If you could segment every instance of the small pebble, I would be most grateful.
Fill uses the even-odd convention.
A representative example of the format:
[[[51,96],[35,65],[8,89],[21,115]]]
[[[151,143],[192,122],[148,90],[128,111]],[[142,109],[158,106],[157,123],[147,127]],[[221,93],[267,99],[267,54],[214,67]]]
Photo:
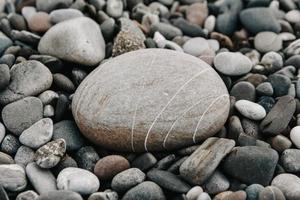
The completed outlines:
[[[266,115],[266,112],[264,108],[260,105],[247,100],[240,100],[235,103],[235,108],[244,116],[250,119],[255,120],[259,120],[263,119]]]

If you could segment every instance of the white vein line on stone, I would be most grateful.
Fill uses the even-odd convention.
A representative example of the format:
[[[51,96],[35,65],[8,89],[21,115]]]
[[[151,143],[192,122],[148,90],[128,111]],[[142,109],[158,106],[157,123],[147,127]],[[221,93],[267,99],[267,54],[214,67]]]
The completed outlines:
[[[160,116],[165,110],[169,105],[175,98],[177,95],[178,94],[179,94],[181,90],[193,80],[202,74],[212,69],[208,68],[206,69],[205,69],[200,72],[184,83],[176,92],[173,96],[167,103],[163,108],[158,114],[155,118],[150,127],[146,135],[144,143],[144,147],[145,151],[149,151],[147,149],[147,141],[152,128],[153,128],[154,125]]]
[[[138,106],[142,98],[141,99],[141,95],[138,95],[139,97],[136,103],[135,109],[132,122],[131,135],[131,147],[133,152],[135,152],[134,145],[134,131],[135,123],[136,115],[138,107]],[[148,65],[148,67],[152,66],[156,58],[155,54],[150,61]],[[142,81],[143,83],[142,90],[143,92],[146,84],[145,83],[144,76],[142,76]]]
[[[167,140],[168,137],[175,125],[178,121],[180,119],[188,112],[193,108],[198,105],[198,104],[202,102],[203,99],[207,98],[208,97],[204,97],[202,98],[200,98],[200,100],[198,102],[191,106],[182,113],[173,123],[168,132],[165,138],[164,137],[163,148],[167,149],[166,148],[166,144]],[[209,98],[211,98],[210,96]]]
[[[201,124],[202,120],[205,115],[209,110],[215,102],[217,102],[220,98],[228,96],[226,97],[230,96],[227,94],[223,94],[225,95],[222,95],[215,99],[207,108],[203,113],[200,118],[198,122],[195,130],[193,136],[193,142],[196,143],[196,134],[200,124]]]

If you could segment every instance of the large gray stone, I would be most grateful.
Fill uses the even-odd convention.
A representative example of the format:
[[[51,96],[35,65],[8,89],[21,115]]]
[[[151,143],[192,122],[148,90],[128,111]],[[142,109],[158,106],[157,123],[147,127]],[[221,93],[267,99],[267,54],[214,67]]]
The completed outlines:
[[[73,19],[61,22],[57,24],[48,30],[44,36],[42,37],[38,46],[38,50],[41,54],[45,54],[57,57],[62,59],[68,61],[84,65],[97,65],[105,56],[105,44],[100,28],[98,24],[92,20],[86,17],[79,17]]]
[[[30,61],[25,61],[15,65],[11,68],[10,73],[11,74],[10,83],[6,89],[0,92],[0,104],[5,105],[12,102],[28,96],[34,96],[48,89],[51,85],[53,80],[52,75],[49,69],[41,63],[37,61],[32,60]]]
[[[83,134],[89,139],[95,143],[107,148],[122,151],[153,151],[173,149],[199,142],[215,134],[224,124],[227,118],[229,110],[229,98],[227,90],[223,82],[214,70],[201,60],[186,54],[168,50],[158,49],[145,49],[124,54],[105,63],[91,73],[80,85],[73,98],[72,110],[76,123]]]
[[[273,180],[271,184],[273,186],[275,186],[281,190],[285,196],[287,200],[299,200],[300,198],[300,178],[293,174],[285,173],[284,173],[276,176]]]
[[[184,161],[180,167],[179,171],[181,176],[190,183],[196,185],[201,185],[211,176],[218,166],[222,160],[232,149],[235,145],[234,140],[227,139],[221,138],[211,137],[204,142],[199,148]]]

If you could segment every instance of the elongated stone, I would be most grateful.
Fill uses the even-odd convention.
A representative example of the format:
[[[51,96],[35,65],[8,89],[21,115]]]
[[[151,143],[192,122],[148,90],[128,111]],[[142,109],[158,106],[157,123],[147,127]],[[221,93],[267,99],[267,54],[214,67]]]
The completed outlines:
[[[227,139],[221,138],[211,137],[204,142],[196,151],[185,160],[180,167],[180,175],[191,184],[201,185],[211,176],[222,160],[232,149],[235,145],[234,140]]]

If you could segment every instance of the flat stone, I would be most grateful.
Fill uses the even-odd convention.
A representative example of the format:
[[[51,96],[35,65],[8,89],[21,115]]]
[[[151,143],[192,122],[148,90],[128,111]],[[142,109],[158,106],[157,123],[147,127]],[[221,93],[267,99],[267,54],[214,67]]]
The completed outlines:
[[[51,172],[51,171],[47,169],[43,169],[39,167],[36,163],[32,162],[33,163],[29,163],[26,167],[26,175],[27,175],[30,182],[34,188],[39,194],[43,194],[48,192],[57,190],[56,184],[56,180],[54,176]]]
[[[34,96],[46,90],[51,87],[52,81],[52,75],[49,69],[41,63],[37,61],[25,61],[20,63],[13,66],[10,71],[11,77],[10,83],[6,89],[0,92],[0,104],[5,105],[12,102],[28,96]]]
[[[79,128],[84,135],[95,143],[107,148],[122,151],[133,151],[138,152],[149,151],[168,150],[190,145],[213,135],[221,129],[227,118],[229,110],[229,99],[227,90],[223,82],[214,70],[201,60],[192,56],[174,51],[158,49],[147,49],[128,53],[113,59],[101,65],[101,70],[97,69],[82,82],[74,95],[72,103],[72,109],[75,120]],[[101,99],[101,104],[97,101],[91,101],[91,99]],[[120,98],[125,100],[120,104]],[[105,122],[106,130],[102,128]],[[187,67],[182,68],[182,64]],[[110,78],[111,76],[120,78]],[[191,118],[186,116],[195,116]]]
[[[287,95],[280,98],[279,99],[274,106],[267,115],[262,122],[261,121],[260,127],[263,133],[267,135],[277,135],[284,131],[287,126],[292,118],[296,108],[296,103],[293,97]]]
[[[187,181],[192,184],[201,185],[211,176],[222,160],[232,149],[235,145],[234,140],[219,138],[211,137],[204,142],[200,147],[185,160],[180,167],[180,173],[181,177]],[[210,166],[209,168],[206,166]]]
[[[281,155],[280,160],[281,164],[285,170],[286,172],[295,173],[300,172],[300,150],[298,149],[286,149]]]
[[[2,115],[3,121],[7,129],[13,133],[17,135],[19,135],[25,130],[35,123],[41,119],[42,119],[43,111],[43,107],[41,102],[38,98],[34,97],[27,97],[25,98],[9,104],[4,107],[2,111]]]
[[[217,70],[226,75],[235,76],[237,76],[245,74],[249,72],[252,68],[252,63],[250,59],[246,56],[245,56],[240,53],[226,52],[221,52],[223,53],[218,53],[214,59],[214,66],[215,66]]]
[[[229,155],[225,159],[223,164],[223,168],[226,173],[236,179],[244,183],[249,184],[257,183],[261,184],[265,186],[269,184],[272,179],[278,159],[278,153],[274,150],[270,148],[253,146],[247,146],[243,147],[235,147]]]
[[[66,152],[66,144],[64,140],[62,139],[59,139],[52,141],[44,145],[37,150],[35,154],[35,161],[39,167],[48,169],[53,167],[56,166]]]
[[[171,191],[179,193],[187,193],[191,188],[191,187],[177,176],[174,174],[170,172],[156,169],[152,169],[154,170],[150,170],[147,174],[147,178],[151,181],[152,181],[156,183],[163,188],[168,190]]]
[[[61,138],[65,140],[66,142],[67,147],[67,151],[75,151],[81,148],[84,144],[84,139],[82,136],[82,135],[78,129],[75,122],[70,120],[64,120],[54,124],[53,137],[53,139],[57,139]]]
[[[276,33],[272,32],[261,32],[257,34],[254,39],[254,45],[257,50],[263,53],[269,52],[272,51],[279,51],[282,47],[282,39]]]
[[[139,199],[148,200],[155,200],[153,199],[165,200],[166,198],[164,194],[162,189],[155,183],[150,181],[146,181],[142,183],[141,183],[133,188],[126,192],[122,199],[123,200],[141,200]]]
[[[62,9],[54,10],[50,13],[49,18],[50,16],[50,21],[54,24],[60,23],[60,22],[75,18],[79,17],[83,17],[83,13],[78,10],[70,8],[66,8],[68,9]]]
[[[235,108],[244,116],[250,119],[255,120],[261,120],[266,116],[266,112],[264,108],[260,105],[247,100],[240,100],[235,103]]]
[[[139,184],[145,180],[146,176],[140,169],[136,168],[130,168],[119,173],[115,176],[113,178],[111,184],[112,189],[118,192],[125,192],[132,188],[133,187]]]
[[[64,190],[61,190],[57,191],[50,191],[42,194],[35,200],[51,200],[55,199],[64,200],[83,200],[80,194],[77,193],[72,191]]]
[[[86,170],[78,168],[70,167],[63,169],[59,174],[57,178],[57,186],[59,190],[70,190],[76,192],[77,192],[83,195],[87,195],[95,192],[98,191],[99,187],[100,187],[100,183],[97,177],[92,173]]]
[[[296,126],[291,130],[290,134],[290,138],[294,145],[299,149],[300,149],[300,126]]]
[[[127,169],[129,169],[130,165],[127,159],[121,156],[117,155],[110,155],[100,159],[96,164],[94,168],[94,174],[101,180],[108,180],[112,179],[115,175]]]
[[[284,174],[280,174],[275,177],[272,182],[271,185],[276,187],[280,189],[283,193],[287,200],[298,200],[300,197],[300,178],[295,175],[287,173],[282,173]]]
[[[240,12],[240,18],[241,22],[247,30],[254,34],[264,31],[269,31],[277,33],[279,33],[281,29],[280,25],[274,14],[273,14],[271,9],[267,8],[249,8]]]
[[[0,165],[0,184],[7,190],[14,192],[22,191],[27,185],[27,183],[25,171],[20,165],[14,164],[2,164],[4,165]]]
[[[38,121],[27,129],[23,131],[19,138],[19,140],[22,144],[32,148],[36,149],[40,147],[50,141],[52,137],[53,133],[53,123],[51,119],[49,118],[44,118]]]
[[[80,17],[70,20],[64,21],[55,25],[48,30],[42,37],[38,46],[38,51],[43,54],[54,56],[64,60],[84,65],[97,65],[100,61],[104,59],[105,55],[105,43],[100,29],[98,24],[89,18],[85,17]]]

